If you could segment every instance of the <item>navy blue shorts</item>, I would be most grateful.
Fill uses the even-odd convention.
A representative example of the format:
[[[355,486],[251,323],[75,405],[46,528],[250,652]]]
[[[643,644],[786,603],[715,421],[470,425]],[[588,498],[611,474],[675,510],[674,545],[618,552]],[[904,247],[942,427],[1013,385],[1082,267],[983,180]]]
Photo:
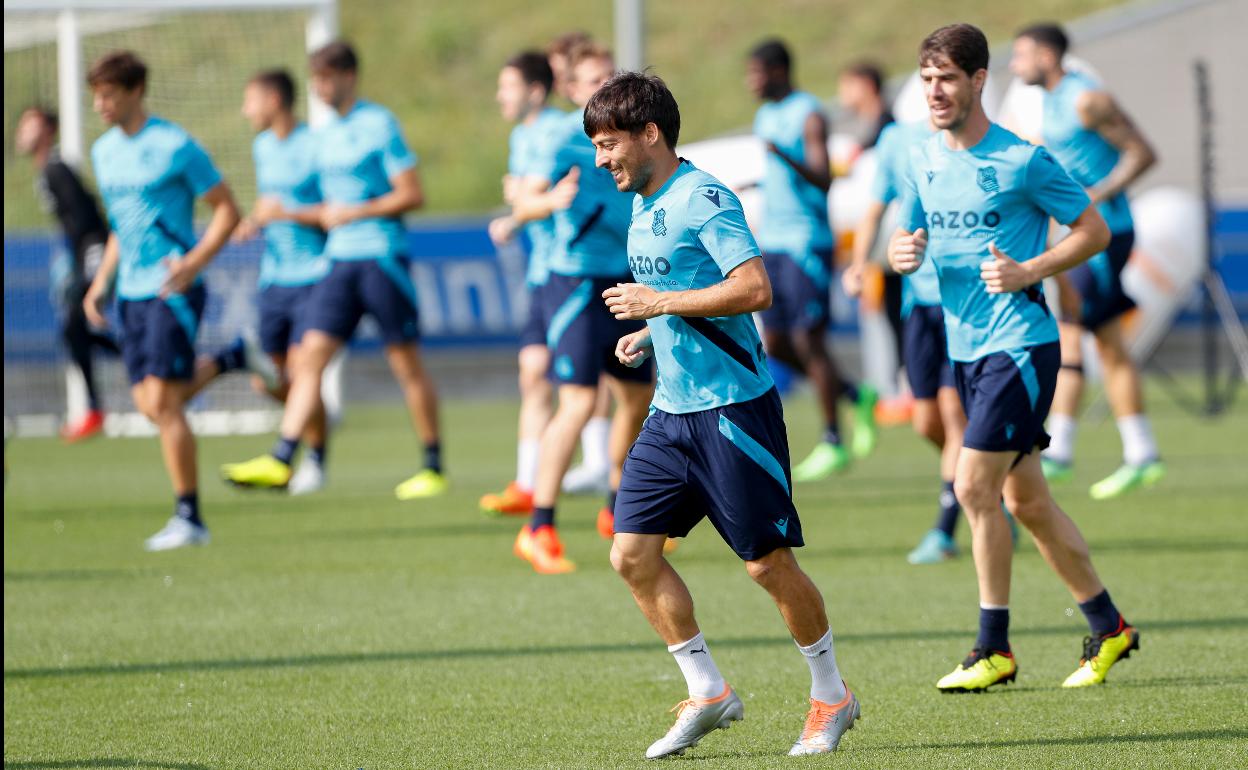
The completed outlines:
[[[1094,331],[1119,317],[1136,306],[1133,300],[1125,293],[1121,280],[1121,274],[1129,259],[1134,243],[1134,230],[1112,235],[1107,249],[1068,271],[1071,281],[1080,295],[1082,302],[1080,319],[1062,319],[1071,322],[1077,323],[1087,330]]]
[[[832,316],[828,280],[818,281],[789,253],[765,252],[763,256],[764,265],[772,287],[772,305],[760,314],[764,328],[773,331],[801,331],[817,329],[828,325]],[[832,250],[823,248],[806,255],[809,260],[823,270],[826,277],[831,275]]]
[[[792,500],[789,452],[781,402],[776,389],[750,401],[693,413],[675,414],[653,410],[627,456],[615,507],[614,531],[683,537],[705,516],[742,560],[756,560],[780,547],[799,547],[804,544],[800,521]]]
[[[971,362],[954,362],[953,367],[956,386],[967,418],[963,447],[993,452],[1014,451],[1024,455],[1036,448],[1047,448],[1051,439],[1043,428],[1054,394],[1061,359],[1059,343],[1053,342],[1025,348],[994,353]]]
[[[935,399],[941,387],[955,387],[952,366],[948,357],[943,311],[940,306],[914,305],[904,321],[903,332],[903,355],[906,374],[914,399]]]
[[[262,289],[259,295],[259,336],[262,349],[269,354],[285,354],[292,345],[299,343],[306,328],[306,320],[309,302],[315,283],[301,286],[287,286],[271,285]]]
[[[550,377],[555,383],[597,386],[601,375],[606,374],[622,381],[647,383],[653,380],[652,359],[637,368],[630,368],[619,362],[614,352],[620,337],[644,329],[645,321],[621,321],[614,318],[601,296],[603,291],[622,282],[631,282],[631,277],[607,278],[585,278],[551,274],[546,285],[545,298],[549,313],[546,340],[552,359]]]
[[[184,293],[163,299],[119,300],[118,308],[121,324],[121,348],[130,383],[134,385],[151,376],[170,381],[188,381],[193,377],[196,354],[194,342],[208,296],[203,285],[199,284]]]
[[[350,340],[363,316],[368,313],[377,321],[384,344],[410,343],[419,340],[420,334],[416,291],[410,275],[410,261],[404,255],[372,259],[350,260],[332,260],[330,272],[315,285],[308,301],[305,328],[323,332],[343,341]]]
[[[528,286],[528,298],[529,302],[528,313],[520,334],[520,348],[527,347],[533,345],[546,345],[550,318],[554,309],[549,300],[550,292],[548,283],[534,286]]]

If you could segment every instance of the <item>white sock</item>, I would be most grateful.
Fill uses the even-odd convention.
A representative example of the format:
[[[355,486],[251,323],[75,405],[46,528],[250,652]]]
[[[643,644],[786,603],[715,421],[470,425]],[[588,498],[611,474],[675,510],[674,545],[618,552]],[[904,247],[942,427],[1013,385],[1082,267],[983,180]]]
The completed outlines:
[[[1153,435],[1150,422],[1146,415],[1141,413],[1118,418],[1117,423],[1123,446],[1124,461],[1130,465],[1141,465],[1158,459],[1159,454],[1155,439]]]
[[[812,679],[810,697],[825,704],[834,705],[840,703],[846,696],[846,689],[836,662],[830,627],[823,637],[808,647],[797,645],[799,650],[805,657],[811,671]]]
[[[609,440],[611,419],[603,417],[594,417],[589,420],[581,433],[582,464],[587,467],[597,469],[609,467]]]
[[[517,461],[516,482],[521,489],[530,492],[534,489],[536,477],[540,445],[540,439],[522,439],[518,442],[517,451]]]
[[[711,656],[703,635],[699,632],[694,638],[682,643],[668,646],[668,650],[674,657],[687,683],[690,697],[709,699],[717,697],[722,694],[725,688],[725,683]]]
[[[1052,460],[1063,463],[1071,463],[1074,458],[1074,448],[1077,429],[1077,422],[1072,416],[1057,413],[1051,413],[1046,428],[1051,437],[1050,446],[1043,452],[1044,456]]]

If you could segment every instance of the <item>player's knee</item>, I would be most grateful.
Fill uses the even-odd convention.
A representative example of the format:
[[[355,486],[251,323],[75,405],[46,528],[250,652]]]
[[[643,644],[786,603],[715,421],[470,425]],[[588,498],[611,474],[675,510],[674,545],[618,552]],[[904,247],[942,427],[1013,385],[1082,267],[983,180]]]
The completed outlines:
[[[999,506],[999,495],[983,483],[979,483],[968,474],[961,474],[955,479],[954,488],[955,496],[969,517],[974,517],[995,511]]]
[[[919,409],[915,408],[912,425],[917,434],[927,439],[938,447],[943,446],[945,435],[940,414],[936,409]]]
[[[1024,496],[1014,495],[1006,495],[1003,502],[1006,508],[1019,522],[1029,529],[1033,529],[1044,522],[1052,511],[1052,505],[1048,495],[1037,494]]]
[[[796,568],[796,563],[792,556],[791,552],[786,549],[777,549],[757,559],[745,561],[745,567],[748,575],[757,583],[765,588],[769,588],[782,580]]]
[[[613,544],[610,555],[610,560],[613,568],[628,584],[643,583],[657,573],[661,562],[661,556],[656,556],[630,548],[622,547],[618,542]]]

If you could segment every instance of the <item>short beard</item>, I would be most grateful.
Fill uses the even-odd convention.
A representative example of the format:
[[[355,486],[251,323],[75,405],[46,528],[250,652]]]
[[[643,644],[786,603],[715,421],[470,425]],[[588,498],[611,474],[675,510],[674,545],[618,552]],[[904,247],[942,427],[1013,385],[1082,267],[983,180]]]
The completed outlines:
[[[653,176],[653,164],[644,164],[638,166],[636,173],[630,174],[630,183],[624,191],[625,192],[638,193],[648,185]]]

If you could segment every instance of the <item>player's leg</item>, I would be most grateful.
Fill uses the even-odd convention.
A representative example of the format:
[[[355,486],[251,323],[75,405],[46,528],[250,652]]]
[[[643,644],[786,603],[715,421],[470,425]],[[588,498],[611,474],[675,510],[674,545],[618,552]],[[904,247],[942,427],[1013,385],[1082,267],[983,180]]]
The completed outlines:
[[[441,451],[441,436],[437,392],[432,380],[423,364],[417,343],[413,341],[388,344],[385,348],[386,358],[399,385],[413,425],[424,444],[424,467],[422,471],[395,490],[401,499],[432,496],[446,490]]]
[[[1151,486],[1161,479],[1165,472],[1150,422],[1144,410],[1140,374],[1126,347],[1120,320],[1116,318],[1099,326],[1095,331],[1095,338],[1104,373],[1107,396],[1118,426],[1123,446],[1123,465],[1112,475],[1093,485],[1090,493],[1094,499],[1110,499],[1140,486]]]
[[[62,327],[62,335],[71,360],[82,376],[87,393],[88,411],[76,424],[66,425],[62,431],[62,437],[68,442],[76,442],[98,434],[103,428],[104,419],[93,364],[92,350],[95,345],[95,337],[89,327],[83,307],[82,299],[85,290],[71,292]]]
[[[1108,671],[1118,660],[1128,657],[1131,650],[1138,649],[1138,632],[1123,619],[1097,574],[1091,560],[1087,544],[1076,525],[1052,498],[1038,458],[1033,452],[1022,458],[1009,474],[1004,486],[1005,504],[1020,523],[1028,529],[1041,555],[1062,580],[1082,610],[1089,625],[1090,635],[1085,641],[1079,667],[1063,684],[1067,687],[1078,687],[1102,683]]]
[[[593,415],[582,431],[581,438],[581,463],[569,470],[564,479],[563,490],[571,495],[609,492],[612,463],[611,446],[612,425],[611,412],[611,392],[606,382],[600,382],[597,402]]]
[[[614,531],[614,510],[625,459],[630,448],[638,436],[648,413],[654,391],[650,367],[645,367],[643,376],[624,379],[629,374],[613,370],[613,376],[603,377],[617,406],[611,424],[609,447],[610,465],[605,507],[599,511],[597,522],[598,533],[605,539],[611,539]]]
[[[307,422],[301,437],[306,449],[301,461],[290,480],[288,490],[291,495],[309,494],[322,489],[326,482],[326,474],[329,422],[319,391],[314,410]],[[302,341],[289,344],[285,353],[272,353],[271,358],[284,374],[282,385],[271,395],[284,402],[289,398],[290,384],[289,373],[298,362],[303,354]]]
[[[1061,363],[1052,408],[1045,428],[1051,437],[1051,443],[1041,456],[1045,474],[1053,483],[1060,483],[1071,478],[1077,427],[1077,415],[1081,403],[1084,387],[1082,348],[1083,326],[1077,323],[1063,322],[1059,324],[1061,356]]]

